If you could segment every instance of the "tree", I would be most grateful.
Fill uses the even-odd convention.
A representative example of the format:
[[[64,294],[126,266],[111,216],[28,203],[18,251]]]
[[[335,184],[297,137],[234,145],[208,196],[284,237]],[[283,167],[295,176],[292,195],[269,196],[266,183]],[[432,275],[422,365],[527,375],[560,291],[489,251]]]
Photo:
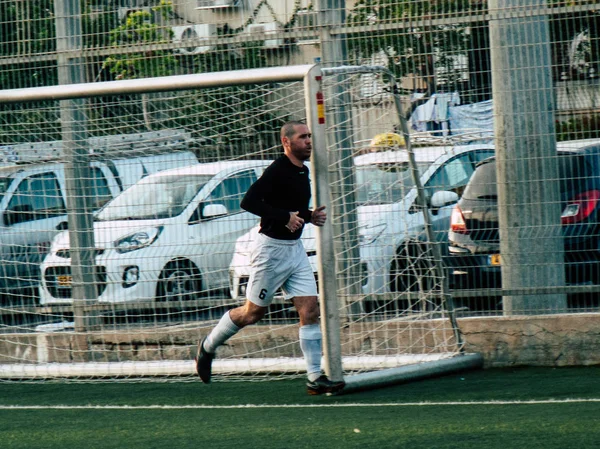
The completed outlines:
[[[132,79],[175,75],[178,65],[177,61],[170,50],[151,50],[143,53],[135,53],[131,54],[121,53],[106,58],[103,64],[103,69],[108,69],[115,79]],[[169,32],[169,39],[173,33],[169,30],[165,31],[156,24],[151,13],[141,10],[130,13],[126,18],[125,23],[110,31],[110,41],[113,46],[120,47],[135,45],[144,45],[165,42],[165,32]],[[167,15],[172,8],[170,2],[162,1],[160,6],[152,8],[154,11]]]
[[[105,59],[101,69],[108,70],[115,80],[145,78],[167,76],[175,74],[179,65],[171,50],[150,50],[143,53],[118,53]],[[142,9],[128,14],[123,24],[110,31],[110,41],[113,46],[117,47],[145,45],[164,42],[165,38],[165,31],[157,25],[152,14]],[[148,108],[149,98],[147,94],[142,94],[142,105],[145,128],[152,131],[152,122]],[[161,0],[160,5],[151,9],[166,18],[173,11],[171,2]],[[171,30],[167,30],[170,39],[172,34]]]
[[[365,32],[348,40],[348,46],[352,56],[359,62],[378,54],[386,56],[388,67],[398,79],[410,75],[418,77],[426,87],[428,95],[434,94],[441,85],[447,89],[455,89],[457,85],[463,81],[468,47],[468,24],[449,25],[417,26],[398,29],[392,27],[383,31]],[[429,19],[447,16],[448,14],[469,13],[483,9],[483,3],[479,1],[465,0],[430,1],[412,1],[400,2],[389,0],[359,0],[348,16],[347,23],[353,26],[373,26],[377,24],[402,24],[418,18],[421,24]]]

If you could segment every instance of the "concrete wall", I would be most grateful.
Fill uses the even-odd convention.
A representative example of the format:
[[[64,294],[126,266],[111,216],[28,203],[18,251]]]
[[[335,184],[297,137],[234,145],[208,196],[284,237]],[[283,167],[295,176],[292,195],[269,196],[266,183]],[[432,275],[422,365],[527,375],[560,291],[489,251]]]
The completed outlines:
[[[459,320],[459,324],[464,334],[467,352],[478,352],[482,354],[486,367],[501,367],[519,365],[542,366],[558,366],[591,365],[600,363],[600,314],[565,314],[563,315],[554,315],[519,317],[467,318]]]
[[[459,320],[466,344],[466,351],[481,353],[486,367],[500,367],[521,365],[544,366],[588,365],[600,364],[600,314],[567,314],[541,316],[464,318]],[[191,360],[194,356],[198,338],[210,329],[205,327],[200,331],[186,326],[169,328],[162,331],[103,332],[78,336],[72,333],[4,334],[0,340],[0,363],[35,362],[79,362],[88,359],[101,362],[140,360]],[[409,344],[402,336],[410,333],[413,341],[421,341],[422,346],[415,351],[430,350],[441,341],[452,345],[452,338],[447,329],[441,331],[440,320],[411,323],[392,323],[382,327],[380,323],[363,323],[344,328],[342,338],[344,352],[355,354],[361,350],[371,351],[375,347],[378,355],[393,354],[406,350]],[[242,354],[267,348],[278,348],[276,353],[261,353],[265,356],[276,356],[302,357],[297,341],[297,325],[278,327],[254,326],[243,330],[243,338],[234,338],[220,350],[222,356]],[[432,334],[426,334],[432,328],[439,328]],[[287,348],[287,354],[280,354],[281,348]]]

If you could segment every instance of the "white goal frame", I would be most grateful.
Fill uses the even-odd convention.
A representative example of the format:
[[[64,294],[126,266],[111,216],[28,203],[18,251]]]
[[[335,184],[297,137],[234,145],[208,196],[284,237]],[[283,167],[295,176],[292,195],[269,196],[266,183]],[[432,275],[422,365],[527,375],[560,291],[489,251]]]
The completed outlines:
[[[306,118],[312,133],[313,147],[318,148],[327,148],[324,105],[322,89],[323,73],[319,65],[300,65],[295,66],[255,69],[96,83],[64,85],[0,91],[0,104],[20,103],[49,100],[73,100],[107,95],[156,93],[160,92],[282,82],[303,82]],[[343,379],[343,364],[353,362],[349,360],[343,361],[340,338],[340,308],[336,290],[336,270],[333,228],[330,219],[326,225],[317,229],[319,292],[323,332],[324,370],[331,379]],[[437,360],[423,362],[416,367],[383,369],[380,374],[364,373],[346,378],[349,391],[447,373],[461,369],[480,367],[483,361],[479,355],[460,354],[456,357],[441,357]],[[312,169],[313,195],[317,204],[323,205],[330,211],[332,202],[330,188],[328,155],[326,151],[314,151],[312,158]],[[110,377],[118,373],[122,376],[137,376],[144,375],[135,363],[122,361],[117,369],[111,364],[90,363],[95,366],[89,370],[78,363],[72,364],[72,376]],[[40,372],[30,365],[0,365],[0,378],[28,378]],[[154,364],[140,364],[154,367],[148,371],[144,370],[145,375],[180,375],[191,366],[190,362],[174,362],[176,373]],[[69,377],[69,367],[60,365],[55,374],[59,377]],[[387,368],[379,359],[374,366]],[[79,229],[70,229],[73,234]],[[408,143],[408,132],[405,128],[406,136]],[[74,277],[73,284],[79,282]],[[353,361],[360,364],[365,361]]]
[[[316,65],[291,66],[208,73],[92,83],[87,83],[6,90],[0,92],[0,104],[23,103],[50,100],[58,101],[82,99],[106,95],[133,94],[143,94],[172,91],[279,82],[303,82],[307,121],[312,133],[313,146],[325,148],[325,116],[322,93],[320,91],[322,76],[320,67]],[[320,299],[321,315],[323,319],[325,371],[333,378],[342,378],[341,348],[339,334],[339,310],[335,301],[324,301],[326,286],[320,285]],[[320,284],[323,284],[325,279],[333,279],[335,275],[334,252],[331,225],[327,225],[319,229],[317,236],[317,243],[319,247],[319,262]],[[312,163],[312,177],[314,188],[314,195],[318,204],[330,206],[330,195],[327,178],[327,155],[315,151]],[[3,372],[10,373],[9,377],[15,378],[16,367],[8,365],[5,369],[0,370],[0,378]],[[69,229],[72,236],[80,229]],[[72,284],[84,283],[74,278]],[[25,378],[28,370],[24,369]],[[327,295],[335,298],[335,290],[333,295]]]

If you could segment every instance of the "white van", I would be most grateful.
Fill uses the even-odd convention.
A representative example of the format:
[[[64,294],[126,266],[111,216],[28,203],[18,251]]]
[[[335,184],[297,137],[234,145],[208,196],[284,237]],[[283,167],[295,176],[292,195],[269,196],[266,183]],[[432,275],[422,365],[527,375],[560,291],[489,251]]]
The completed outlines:
[[[145,300],[176,301],[196,299],[203,293],[229,290],[228,270],[236,239],[258,223],[258,217],[240,208],[240,203],[247,190],[262,174],[271,161],[247,160],[208,163],[165,171],[146,177],[111,201],[95,215],[94,228],[98,300],[102,303],[136,302]],[[68,232],[63,232],[56,236],[50,250],[41,267],[42,281],[40,292],[40,303],[44,305],[71,303],[71,260]]]
[[[25,144],[0,147],[0,180],[0,305],[21,305],[34,300],[38,289],[40,276],[39,265],[49,249],[51,240],[58,232],[67,228],[67,221],[65,164],[61,162],[32,162],[36,160],[58,156],[61,145],[60,141],[47,143]],[[90,165],[93,210],[96,210],[143,177],[164,169],[199,163],[192,152],[184,151],[188,137],[170,131],[164,132],[158,131],[134,135],[114,136],[110,139],[104,138],[104,143],[116,147],[126,145],[120,150],[130,150],[136,141],[157,152],[156,142],[161,140],[167,153],[131,158],[119,158],[115,148],[101,148],[98,138],[90,139],[90,146],[93,151],[106,153],[107,156],[118,156],[113,159],[105,159],[102,154],[96,155]]]

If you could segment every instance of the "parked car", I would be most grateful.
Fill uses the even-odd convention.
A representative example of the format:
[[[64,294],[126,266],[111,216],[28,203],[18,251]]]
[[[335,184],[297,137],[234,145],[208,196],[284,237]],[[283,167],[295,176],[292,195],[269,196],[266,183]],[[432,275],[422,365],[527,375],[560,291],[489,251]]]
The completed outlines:
[[[0,147],[0,263],[0,303],[4,305],[21,304],[25,301],[34,301],[40,283],[40,264],[50,248],[50,243],[54,236],[67,227],[67,204],[65,163],[46,160],[61,157],[62,141],[30,144],[6,145]],[[123,135],[90,139],[91,161],[90,165],[91,207],[96,210],[147,174],[170,168],[185,166],[198,162],[196,156],[190,151],[185,151],[187,144],[185,133],[159,131],[132,135]],[[143,155],[149,147],[152,151],[151,155],[136,157],[130,156],[137,146]],[[164,148],[164,154],[156,154],[161,150],[160,143]]]
[[[565,255],[566,281],[571,284],[600,281],[600,142],[590,145],[588,141],[559,143],[557,152],[562,213],[561,220]],[[490,158],[479,164],[462,197],[455,207],[452,215],[449,233],[449,250],[446,264],[449,270],[451,284],[456,288],[501,287],[501,260],[498,215],[498,200],[496,182],[496,158]]]
[[[270,161],[228,161],[202,164],[160,172],[146,177],[111,201],[96,214],[94,225],[98,298],[100,302],[115,303],[145,300],[184,300],[195,299],[203,292],[228,289],[228,270],[236,239],[257,224],[257,217],[240,209],[240,201],[249,187],[262,173]],[[69,236],[65,231],[54,239],[50,252],[42,264],[43,279],[40,297],[41,304],[71,303],[71,267]]]
[[[415,281],[416,271],[407,267],[419,261],[425,239],[423,210],[417,203],[417,191],[414,185],[407,151],[403,149],[395,151],[375,152],[354,157],[360,259],[361,287],[364,294],[394,291],[416,290],[418,285]],[[476,163],[494,154],[492,145],[466,145],[457,146],[427,147],[415,149],[415,158],[432,216],[432,228],[437,238],[443,245],[446,241],[452,208],[458,199],[474,170]],[[249,273],[249,258],[250,243],[259,229],[255,229],[238,239],[230,268],[232,298],[243,298]],[[304,244],[316,274],[316,244],[313,225],[308,225],[303,234]]]

